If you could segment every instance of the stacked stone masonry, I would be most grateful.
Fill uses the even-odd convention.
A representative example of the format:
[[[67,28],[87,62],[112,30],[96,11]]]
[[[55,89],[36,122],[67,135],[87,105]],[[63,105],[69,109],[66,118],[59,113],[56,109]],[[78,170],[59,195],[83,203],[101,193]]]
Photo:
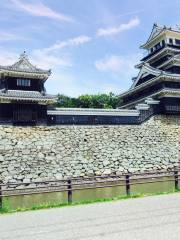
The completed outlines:
[[[21,182],[28,183],[32,181],[39,181],[72,177],[109,174],[115,173],[118,174],[128,172],[133,172],[156,171],[180,166],[180,116],[159,116],[153,117],[142,125],[96,126],[48,126],[26,127],[0,126],[0,179],[4,182]]]

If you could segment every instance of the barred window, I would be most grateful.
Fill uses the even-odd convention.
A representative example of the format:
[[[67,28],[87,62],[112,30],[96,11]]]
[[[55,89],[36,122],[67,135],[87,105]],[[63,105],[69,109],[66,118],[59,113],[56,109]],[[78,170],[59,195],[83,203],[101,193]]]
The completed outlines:
[[[180,39],[175,39],[175,43],[179,45],[180,45]]]
[[[161,44],[159,43],[154,46],[156,50],[160,49],[161,48]]]
[[[173,44],[173,39],[171,38],[169,38],[169,43],[172,44]]]
[[[24,86],[29,87],[31,85],[31,81],[28,79],[17,79],[17,86]]]

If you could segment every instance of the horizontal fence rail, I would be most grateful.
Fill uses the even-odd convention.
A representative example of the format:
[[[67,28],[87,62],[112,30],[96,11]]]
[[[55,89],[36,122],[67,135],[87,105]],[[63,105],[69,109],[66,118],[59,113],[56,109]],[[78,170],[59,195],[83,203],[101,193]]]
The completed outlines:
[[[3,206],[3,197],[23,196],[37,194],[54,193],[63,192],[67,192],[67,202],[72,204],[73,198],[73,191],[81,191],[91,189],[99,189],[115,187],[125,187],[127,197],[131,195],[131,186],[152,183],[174,182],[174,186],[175,190],[179,190],[180,169],[174,169],[172,170],[157,172],[136,173],[132,174],[129,173],[120,175],[113,175],[95,176],[80,178],[75,178],[60,180],[41,181],[36,181],[28,183],[0,183],[0,208],[4,207]],[[169,179],[162,179],[167,177]]]

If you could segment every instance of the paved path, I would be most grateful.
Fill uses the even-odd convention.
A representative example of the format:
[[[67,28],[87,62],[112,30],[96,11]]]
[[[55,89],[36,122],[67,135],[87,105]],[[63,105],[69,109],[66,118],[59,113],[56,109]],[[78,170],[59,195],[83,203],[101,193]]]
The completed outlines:
[[[97,204],[79,206],[62,208],[19,213],[0,216],[0,240],[153,240],[175,240],[180,239],[180,194],[168,195],[158,196],[127,200],[123,200],[116,202],[101,203]]]

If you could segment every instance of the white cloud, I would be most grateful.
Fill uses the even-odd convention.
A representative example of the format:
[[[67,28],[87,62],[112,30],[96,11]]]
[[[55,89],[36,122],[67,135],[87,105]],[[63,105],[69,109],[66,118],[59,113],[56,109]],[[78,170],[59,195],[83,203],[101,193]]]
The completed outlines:
[[[0,53],[1,51],[0,58],[0,65],[11,65],[17,61],[17,54],[15,52],[7,51],[1,48],[0,49]]]
[[[138,55],[125,56],[121,56],[115,55],[107,56],[104,58],[95,61],[95,66],[98,71],[107,73],[112,74],[113,74],[116,76],[121,76],[125,78],[127,78],[127,76],[130,80],[131,75],[132,75],[138,71],[133,67],[137,64],[137,63],[141,57],[141,55],[137,54]]]
[[[95,67],[100,71],[105,72],[111,72],[118,73],[124,65],[125,64],[125,60],[121,57],[120,56],[112,55],[96,61],[95,63]]]
[[[72,66],[72,62],[70,58],[66,56],[62,56],[60,57],[54,54],[47,54],[38,50],[34,50],[29,56],[30,62],[40,68],[47,69],[54,69],[57,67],[63,68]],[[3,50],[1,47],[0,49],[0,53],[1,51],[0,58],[0,65],[11,65],[18,61],[19,55],[19,53],[14,52],[16,51],[11,51]]]
[[[81,45],[90,41],[91,41],[91,38],[87,36],[83,35],[70,39],[68,40],[70,41],[68,41],[70,45],[75,45],[76,46]]]
[[[39,50],[34,50],[31,55],[32,63],[36,65],[41,68],[45,69],[49,69],[49,68],[53,69],[57,67],[61,67],[62,68],[67,67],[71,67],[72,65],[72,61],[69,57],[65,56],[63,56],[59,57],[58,55],[50,53],[52,54],[48,54],[43,51]]]
[[[91,38],[87,36],[83,35],[73,38],[67,39],[66,41],[62,41],[58,42],[47,48],[44,48],[43,51],[47,53],[55,50],[59,50],[64,48],[67,47],[77,46],[82,45],[91,41]]]
[[[33,64],[34,64],[41,68],[47,69],[52,68],[50,69],[54,69],[57,67],[63,68],[70,67],[73,65],[71,57],[70,58],[69,54],[64,55],[61,51],[61,54],[57,51],[62,49],[66,47],[70,47],[82,45],[92,40],[91,39],[91,38],[87,36],[82,35],[74,38],[67,39],[66,41],[62,41],[55,44],[47,48],[37,49],[33,50],[30,55]],[[12,64],[16,61],[17,61],[18,56],[15,52],[5,51],[1,51],[0,59],[0,63],[4,64],[5,63],[7,65]],[[3,38],[6,39],[6,40],[14,37],[8,34],[7,36]],[[1,33],[0,32],[0,37],[1,37]],[[1,38],[0,39],[1,42]]]
[[[102,36],[108,36],[115,35],[121,32],[128,30],[137,26],[141,23],[140,22],[139,18],[136,17],[136,18],[131,19],[128,23],[124,23],[119,25],[120,26],[108,28],[101,28],[97,30],[97,36],[101,37]]]
[[[25,12],[30,14],[34,16],[43,17],[45,17],[62,21],[70,22],[74,20],[70,17],[66,15],[56,12],[47,6],[42,3],[43,2],[39,2],[31,3],[33,4],[23,2],[20,0],[11,0],[11,1],[17,9]]]
[[[137,76],[138,72],[138,70],[134,67],[141,58],[141,54],[134,54],[130,55],[127,55],[123,56],[113,55],[107,56],[103,58],[96,61],[95,64],[96,69],[101,73],[102,73],[102,80],[103,78],[102,87],[102,91],[110,92],[109,91],[109,90],[116,93],[121,92],[126,90],[128,85],[130,86],[132,83],[132,77],[133,77]],[[111,81],[108,81],[110,77]]]
[[[38,64],[38,66],[45,68],[54,68],[58,66],[59,67],[71,67],[73,64],[71,58],[66,55],[67,56],[63,56],[62,52],[59,58],[59,52],[56,50],[60,50],[66,47],[70,47],[82,45],[92,40],[91,39],[91,38],[87,36],[79,36],[74,38],[68,39],[66,41],[62,41],[54,44],[47,48],[37,49],[32,52],[32,57],[34,62]]]

